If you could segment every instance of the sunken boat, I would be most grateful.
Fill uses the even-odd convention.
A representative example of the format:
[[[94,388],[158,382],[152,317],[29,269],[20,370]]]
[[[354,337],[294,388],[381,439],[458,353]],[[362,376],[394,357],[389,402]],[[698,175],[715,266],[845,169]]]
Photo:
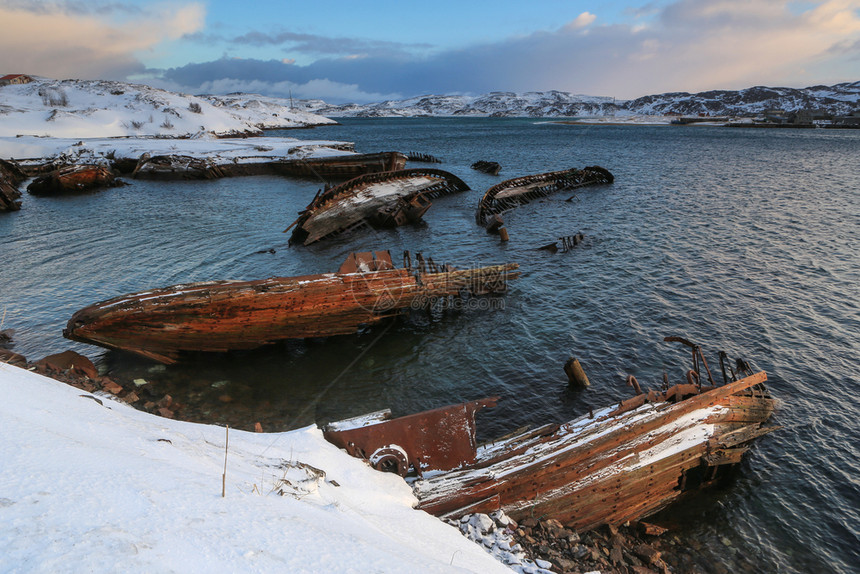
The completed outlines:
[[[480,200],[476,215],[476,220],[478,224],[483,226],[494,215],[500,214],[535,200],[557,192],[587,186],[599,184],[608,184],[614,182],[614,176],[607,170],[599,166],[591,166],[580,169],[571,169],[519,177],[501,182],[489,188]]]
[[[326,439],[381,470],[399,473],[411,483],[420,508],[447,520],[475,513],[488,513],[500,509],[517,521],[532,515],[556,519],[581,533],[604,524],[616,525],[650,516],[690,492],[716,483],[741,461],[753,440],[781,427],[765,425],[775,406],[765,386],[766,373],[753,371],[745,361],[738,361],[736,371],[720,356],[723,378],[720,384],[714,381],[700,350],[693,344],[694,366],[680,383],[662,385],[661,390],[642,391],[634,377],[627,378],[636,393],[634,397],[563,424],[547,424],[531,430],[521,430],[499,440],[477,446],[475,431],[475,413],[482,408],[496,406],[498,396],[391,419],[389,410],[330,424],[323,429]]]
[[[396,268],[388,251],[352,253],[335,273],[245,281],[218,281],[184,284],[116,297],[81,309],[71,317],[63,334],[66,338],[111,349],[128,351],[164,363],[175,363],[185,351],[222,352],[256,348],[282,340],[352,334],[394,315],[453,297],[504,293],[509,279],[518,278],[516,263],[456,270],[451,265],[439,265],[417,253],[414,267],[410,253],[404,251],[404,266]]]
[[[362,175],[404,169],[407,159],[404,154],[397,152],[379,152],[381,153],[363,154],[346,153],[325,157],[318,157],[291,159],[273,159],[268,157],[246,158],[242,162],[224,161],[217,161],[211,158],[189,156],[180,154],[158,155],[142,154],[130,175],[136,179],[161,180],[194,179],[202,180],[241,176],[260,175],[277,175],[341,181]]]
[[[360,176],[318,194],[308,206],[285,231],[295,228],[289,242],[309,245],[318,241],[363,228],[390,228],[418,221],[430,207],[432,200],[442,196],[469,190],[469,188],[460,178],[443,170],[424,168],[418,168]]]

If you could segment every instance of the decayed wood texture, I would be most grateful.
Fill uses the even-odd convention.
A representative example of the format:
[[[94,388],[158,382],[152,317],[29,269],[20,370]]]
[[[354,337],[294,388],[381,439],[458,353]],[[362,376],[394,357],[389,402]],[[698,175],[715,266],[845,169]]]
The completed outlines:
[[[321,158],[276,161],[273,165],[278,173],[287,175],[320,178],[327,179],[331,178],[340,179],[352,178],[366,174],[401,170],[406,167],[407,155],[397,152],[381,152],[373,154],[344,155]]]
[[[473,512],[486,512],[502,508],[516,520],[530,515],[553,517],[582,531],[607,523],[618,524],[656,512],[672,502],[686,490],[713,479],[719,469],[738,462],[751,440],[773,430],[760,427],[772,413],[773,401],[762,388],[766,374],[760,373],[672,402],[663,399],[676,393],[656,393],[655,400],[626,411],[613,406],[563,425],[551,425],[479,448],[474,464],[463,469],[417,480],[413,486],[421,508],[439,516],[454,517]]]
[[[73,315],[63,333],[66,338],[109,348],[126,350],[166,363],[175,362],[182,351],[223,351],[255,348],[279,340],[355,333],[362,327],[437,297],[457,296],[465,292],[476,294],[503,292],[509,279],[518,277],[516,264],[428,273],[394,268],[387,252],[353,254],[338,273],[246,281],[218,281],[180,285],[118,297],[86,307]]]
[[[429,201],[441,196],[468,190],[468,186],[459,178],[445,171],[427,168],[419,168],[367,175],[352,179],[317,196],[287,231],[295,226],[290,242],[307,245],[339,234],[366,226],[376,227],[390,225],[395,218],[388,217],[393,211],[402,210],[405,216],[402,221],[418,219],[429,206]]]
[[[370,154],[346,154],[320,158],[290,159],[273,159],[263,156],[256,158],[246,157],[240,162],[217,162],[213,159],[180,155],[156,155],[144,154],[137,163],[131,176],[138,179],[163,180],[188,179],[214,179],[227,177],[257,175],[281,175],[312,178],[325,181],[331,179],[342,180],[366,174],[404,169],[407,157],[400,152],[381,152]]]
[[[504,181],[489,188],[480,201],[476,215],[476,220],[478,224],[483,226],[492,215],[499,214],[534,200],[562,190],[567,190],[594,184],[606,184],[614,182],[614,176],[607,170],[598,166],[591,166],[580,169],[572,169],[520,177]]]

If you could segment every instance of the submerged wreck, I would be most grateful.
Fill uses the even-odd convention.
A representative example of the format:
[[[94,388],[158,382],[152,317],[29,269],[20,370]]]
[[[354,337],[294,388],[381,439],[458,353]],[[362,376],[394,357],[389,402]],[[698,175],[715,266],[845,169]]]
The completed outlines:
[[[228,177],[256,175],[278,175],[328,180],[333,179],[343,180],[366,174],[404,169],[407,159],[404,154],[397,152],[381,152],[369,154],[343,154],[325,157],[293,159],[276,159],[265,156],[257,158],[246,158],[241,162],[228,161],[177,154],[167,155],[157,155],[143,154],[134,167],[131,176],[136,179],[159,180],[172,180],[183,179],[204,180]]]
[[[597,166],[591,166],[580,169],[575,168],[567,170],[525,176],[507,180],[499,183],[489,188],[481,199],[476,214],[476,220],[478,224],[484,226],[493,215],[497,215],[553,193],[596,184],[608,184],[614,182],[614,177],[607,169]]]
[[[308,245],[327,238],[366,227],[381,228],[395,227],[419,220],[429,208],[432,200],[441,196],[469,190],[468,186],[457,176],[441,170],[425,168],[418,168],[360,176],[318,194],[311,203],[285,231],[294,228],[290,242]]]
[[[718,385],[713,379],[699,348],[675,336],[667,339],[692,345],[694,365],[683,382],[645,393],[631,375],[627,381],[638,394],[630,399],[563,424],[549,424],[478,446],[475,437],[475,412],[496,405],[498,396],[392,419],[388,410],[328,425],[323,431],[328,441],[367,461],[376,469],[398,473],[411,482],[420,509],[447,519],[478,512],[485,513],[500,509],[517,521],[531,515],[556,519],[582,533],[603,524],[618,525],[656,513],[687,492],[716,482],[741,460],[751,441],[780,427],[763,427],[775,406],[765,387],[765,372],[754,373],[742,360],[734,372],[720,353],[723,381]]]
[[[164,363],[175,363],[183,352],[194,351],[222,352],[255,348],[282,340],[351,334],[401,312],[425,306],[443,298],[500,293],[506,291],[507,281],[518,277],[516,263],[459,270],[416,254],[417,265],[413,268],[411,255],[404,251],[404,268],[396,268],[388,251],[352,253],[336,273],[246,281],[215,281],[179,285],[117,297],[81,309],[71,317],[63,334],[67,338],[112,349],[129,351]]]

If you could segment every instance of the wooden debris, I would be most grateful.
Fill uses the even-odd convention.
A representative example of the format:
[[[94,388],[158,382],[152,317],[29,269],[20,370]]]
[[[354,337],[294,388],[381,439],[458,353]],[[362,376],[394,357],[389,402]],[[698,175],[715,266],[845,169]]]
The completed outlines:
[[[581,388],[587,388],[590,384],[588,378],[580,364],[578,359],[572,357],[564,364],[564,370],[568,378],[569,384]]]
[[[505,292],[508,279],[518,278],[516,263],[455,271],[448,266],[438,267],[428,258],[430,270],[422,263],[418,270],[394,268],[389,251],[352,253],[336,273],[246,281],[217,281],[179,285],[117,297],[82,309],[73,315],[63,333],[67,338],[108,348],[126,350],[165,363],[175,362],[183,351],[224,351],[256,348],[279,340],[351,334],[410,308],[417,308],[441,298]],[[407,251],[403,260],[412,260]]]
[[[555,192],[591,185],[612,183],[615,177],[607,170],[598,166],[591,166],[581,170],[575,169],[525,176],[504,181],[489,188],[480,201],[476,215],[476,220],[479,225],[485,225],[488,218],[494,214],[499,214]]]
[[[491,175],[498,175],[501,169],[501,165],[497,162],[486,161],[484,160],[480,160],[470,165],[471,168],[484,173]]]
[[[426,168],[405,170],[360,176],[318,194],[311,203],[285,231],[295,227],[289,242],[308,245],[321,240],[366,227],[382,228],[398,226],[419,220],[437,197],[469,190],[462,180],[450,173],[440,170]]]
[[[90,191],[107,187],[112,187],[122,184],[110,169],[104,166],[94,165],[72,165],[61,168],[46,175],[35,179],[27,188],[28,193],[35,195],[52,195]]]
[[[26,176],[20,168],[15,163],[0,159],[0,212],[9,211],[16,211],[20,209],[21,204],[20,200],[21,194],[18,188],[19,184],[26,179]]]
[[[396,471],[418,475],[411,485],[422,509],[449,520],[468,514],[502,510],[518,522],[531,516],[553,518],[578,531],[588,531],[602,524],[618,525],[653,514],[689,490],[713,483],[741,458],[773,410],[774,403],[764,387],[765,373],[759,372],[715,387],[700,387],[684,398],[669,393],[643,392],[635,397],[639,405],[625,409],[609,407],[561,425],[551,424],[477,447],[473,452],[462,451],[452,460],[436,463],[447,451],[432,440],[414,448],[418,427],[422,437],[434,435],[434,421],[445,421],[452,411],[466,421],[459,436],[442,442],[468,444],[473,438],[475,409],[495,404],[495,398],[445,408],[393,420],[365,420],[359,433],[340,437],[357,456],[367,457],[376,447],[397,454]],[[659,561],[659,555],[644,547],[641,553],[646,561]],[[713,449],[714,444],[729,446]]]
[[[424,153],[413,152],[409,152],[407,156],[408,161],[414,162],[437,163],[442,163],[442,161],[434,156]]]

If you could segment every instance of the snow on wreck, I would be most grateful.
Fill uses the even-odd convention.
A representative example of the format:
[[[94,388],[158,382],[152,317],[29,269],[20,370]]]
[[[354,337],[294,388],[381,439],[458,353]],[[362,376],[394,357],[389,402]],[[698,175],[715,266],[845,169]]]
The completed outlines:
[[[638,394],[630,399],[563,424],[548,424],[481,445],[475,443],[475,411],[496,405],[498,396],[391,419],[389,410],[329,425],[323,430],[328,441],[367,461],[375,468],[398,473],[411,482],[421,509],[447,519],[500,510],[517,520],[530,516],[552,517],[582,533],[603,524],[617,525],[654,514],[688,492],[717,482],[739,463],[753,440],[781,427],[764,426],[775,406],[764,384],[767,374],[753,371],[747,363],[739,360],[735,371],[721,352],[722,384],[716,384],[698,347],[692,344],[694,364],[683,383],[663,385],[662,390],[643,392],[632,375],[627,381]],[[689,343],[675,336],[666,340]]]
[[[469,190],[468,185],[455,175],[442,170],[426,168],[415,168],[360,176],[320,193],[285,231],[293,230],[290,240],[291,244],[309,245],[318,241],[367,227],[380,228],[391,228],[420,220],[429,208],[432,200],[442,196]]]
[[[130,352],[164,363],[175,363],[183,352],[222,352],[257,348],[281,340],[353,334],[363,328],[410,309],[419,308],[443,299],[501,293],[506,291],[508,280],[519,277],[515,263],[456,270],[452,265],[440,265],[416,252],[414,266],[411,254],[404,251],[403,268],[395,267],[389,251],[351,253],[337,272],[293,277],[279,277],[248,281],[217,281],[183,284],[116,297],[79,310],[69,320],[63,335],[72,340]]]

